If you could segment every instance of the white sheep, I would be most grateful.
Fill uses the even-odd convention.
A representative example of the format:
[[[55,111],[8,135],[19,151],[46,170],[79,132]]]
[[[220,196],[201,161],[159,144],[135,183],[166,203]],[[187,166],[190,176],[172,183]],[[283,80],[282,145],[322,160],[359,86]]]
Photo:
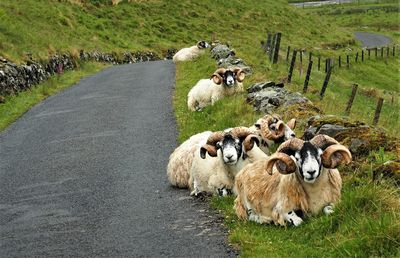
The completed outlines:
[[[259,140],[258,136],[245,127],[237,127],[228,131],[222,132],[216,132],[210,135],[206,143],[195,156],[190,171],[189,185],[191,190],[191,195],[197,195],[200,193],[216,193],[223,196],[230,193],[233,187],[235,175],[247,164],[266,157],[266,154],[257,147]]]
[[[253,131],[258,131],[260,138],[261,138],[260,147],[267,155],[270,155],[270,149],[273,144],[281,143],[287,140],[295,137],[294,129],[296,125],[296,119],[292,119],[286,123],[276,114],[270,115],[269,114],[257,120],[257,122],[252,126],[249,129]]]
[[[342,181],[340,175],[336,167],[341,163],[348,164],[351,160],[351,155],[348,149],[329,136],[319,135],[306,142],[296,138],[286,141],[278,148],[277,152],[268,158],[248,165],[236,176],[235,189],[238,195],[235,201],[235,208],[237,216],[242,219],[254,221],[260,223],[268,223],[273,222],[278,225],[284,225],[290,223],[298,227],[303,221],[303,216],[320,213],[322,209],[325,214],[333,213],[333,205],[340,200]]]
[[[188,61],[192,60],[200,55],[204,54],[206,48],[209,48],[210,46],[207,42],[203,41],[199,41],[196,45],[188,48],[184,48],[180,50],[173,56],[173,60],[176,64],[176,62],[184,61]]]
[[[181,188],[189,188],[189,171],[192,165],[192,162],[196,151],[198,152],[201,146],[205,145],[208,138],[212,133],[211,131],[207,131],[192,136],[175,149],[173,153],[169,156],[169,162],[167,168],[167,175],[169,180],[172,185]]]
[[[188,109],[192,111],[199,111],[203,108],[210,104],[213,105],[217,101],[222,98],[229,95],[233,95],[235,93],[244,91],[242,82],[245,78],[245,73],[242,69],[238,68],[224,69],[226,68],[218,68],[215,72],[210,79],[202,79],[198,81],[196,85],[192,88],[188,94]]]

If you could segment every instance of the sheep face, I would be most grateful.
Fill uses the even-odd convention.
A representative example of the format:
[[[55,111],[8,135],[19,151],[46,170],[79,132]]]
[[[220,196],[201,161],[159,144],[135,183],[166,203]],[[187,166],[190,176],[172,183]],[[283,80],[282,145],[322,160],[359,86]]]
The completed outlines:
[[[197,47],[200,49],[205,49],[210,47],[210,45],[205,41],[200,41],[197,43]]]
[[[245,76],[245,72],[239,68],[232,69],[218,68],[212,76],[212,80],[213,80],[215,84],[220,85],[222,84],[223,86],[228,87],[233,87],[235,86],[237,82],[241,82],[244,80]]]
[[[296,136],[293,130],[296,124],[296,120],[292,119],[288,122],[286,124],[281,120],[279,116],[275,115],[267,115],[258,120],[254,125],[260,132],[263,139],[272,140],[276,143],[281,143],[285,141],[296,137]]]
[[[279,146],[276,153],[271,156],[267,163],[266,168],[268,173],[272,174],[272,167],[275,165],[278,171],[283,174],[297,173],[303,181],[310,184],[314,183],[321,174],[323,166],[328,169],[335,168],[341,163],[345,163],[348,164],[351,160],[351,154],[347,148],[339,143],[334,139],[325,135],[319,135],[308,141],[304,141],[296,138],[288,140]]]
[[[230,134],[226,134],[222,140],[216,143],[216,145],[217,149],[221,150],[222,156],[224,163],[228,165],[232,165],[236,164],[238,160],[242,153],[242,145],[241,141],[237,138],[235,138],[231,135]]]
[[[308,183],[314,183],[321,173],[322,165],[321,156],[323,152],[321,149],[313,145],[309,142],[305,142],[300,150],[295,152],[294,158],[295,157],[299,175],[300,175],[303,180]]]

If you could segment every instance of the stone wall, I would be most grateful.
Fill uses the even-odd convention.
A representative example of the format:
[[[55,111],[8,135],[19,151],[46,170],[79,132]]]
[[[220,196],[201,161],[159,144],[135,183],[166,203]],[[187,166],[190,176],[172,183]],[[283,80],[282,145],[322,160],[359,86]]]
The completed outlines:
[[[160,56],[152,52],[125,52],[121,54],[113,53],[103,53],[98,51],[86,52],[81,49],[79,56],[75,56],[70,53],[56,54],[52,56],[47,60],[41,61],[29,60],[25,65],[18,65],[10,61],[0,57],[0,97],[6,95],[15,94],[20,91],[24,91],[55,74],[60,74],[67,70],[72,70],[76,68],[78,61],[93,61],[110,63],[114,65],[125,64],[148,61],[161,60]],[[171,59],[176,50],[175,49],[171,49],[166,52],[164,59]]]

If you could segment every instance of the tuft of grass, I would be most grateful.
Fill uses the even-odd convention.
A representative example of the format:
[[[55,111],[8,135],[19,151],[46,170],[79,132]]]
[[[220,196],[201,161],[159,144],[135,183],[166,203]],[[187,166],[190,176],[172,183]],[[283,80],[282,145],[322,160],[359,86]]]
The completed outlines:
[[[56,75],[49,78],[49,79],[34,86],[29,90],[21,92],[16,95],[4,96],[5,103],[0,104],[0,131],[4,130],[7,126],[16,120],[31,108],[31,107],[40,102],[49,96],[61,91],[66,88],[75,84],[82,78],[90,74],[97,72],[106,67],[106,64],[89,62],[87,63],[81,63],[78,69],[73,71],[67,71],[61,75]]]

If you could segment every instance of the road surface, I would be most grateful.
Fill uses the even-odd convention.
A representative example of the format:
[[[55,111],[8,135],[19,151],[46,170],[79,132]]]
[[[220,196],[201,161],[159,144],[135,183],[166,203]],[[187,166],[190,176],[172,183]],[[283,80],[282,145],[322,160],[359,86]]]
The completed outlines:
[[[385,46],[391,43],[392,41],[389,37],[382,35],[373,33],[361,32],[355,32],[354,34],[359,41],[361,41],[363,47],[372,48],[376,47]]]
[[[172,98],[175,73],[175,67],[171,61],[159,61],[111,67],[83,80],[75,86],[47,99],[34,107],[5,131],[0,134],[0,257],[57,257],[61,256],[86,257],[227,257],[236,255],[226,244],[226,233],[220,227],[221,222],[209,211],[207,203],[196,201],[188,196],[188,190],[178,190],[169,186],[166,177],[166,167],[169,155],[176,146],[177,131],[172,108]]]

